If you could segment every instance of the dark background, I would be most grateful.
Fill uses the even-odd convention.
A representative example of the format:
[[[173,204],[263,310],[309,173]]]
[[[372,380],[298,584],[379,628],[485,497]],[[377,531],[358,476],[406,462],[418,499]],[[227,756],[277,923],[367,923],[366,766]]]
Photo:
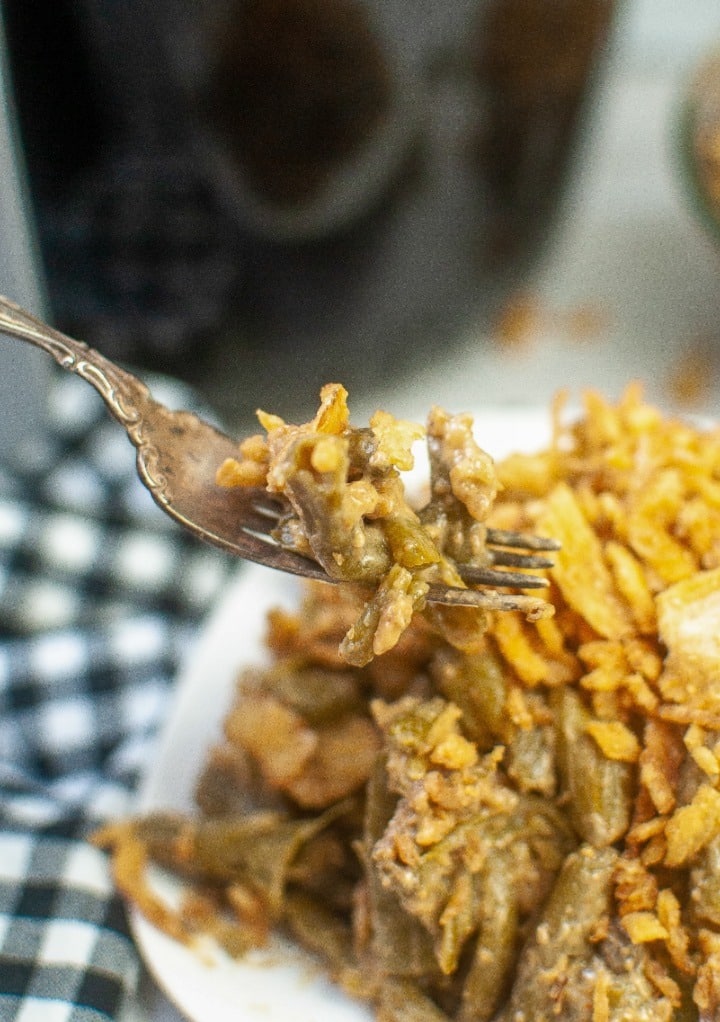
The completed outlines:
[[[244,217],[241,182],[220,181],[194,108],[196,84],[215,58],[212,24],[231,9],[225,4],[130,0],[3,0],[18,113],[52,315],[57,325],[123,362],[179,375],[206,391],[225,418],[242,418],[259,403],[292,412],[329,379],[340,379],[357,392],[401,375],[409,361],[451,358],[453,341],[470,326],[487,326],[542,249],[572,156],[575,131],[606,39],[612,5],[598,0],[458,0],[445,11],[433,4],[385,1],[368,12],[391,71],[413,79],[415,114],[403,156],[372,203],[332,231],[313,238],[280,239]],[[515,38],[515,49],[504,52],[497,39]],[[576,66],[567,65],[567,54],[581,54]]]

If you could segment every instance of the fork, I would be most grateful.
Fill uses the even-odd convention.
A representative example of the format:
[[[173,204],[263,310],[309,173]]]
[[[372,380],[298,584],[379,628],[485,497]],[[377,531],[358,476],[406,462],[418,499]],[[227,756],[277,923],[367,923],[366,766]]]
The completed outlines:
[[[221,488],[215,481],[217,467],[227,458],[237,457],[237,442],[192,412],[171,410],[154,399],[145,383],[89,346],[54,329],[6,297],[0,296],[0,333],[30,343],[51,355],[62,369],[72,372],[95,388],[136,449],[137,473],[159,507],[193,535],[241,558],[296,575],[327,582],[335,582],[316,561],[280,546],[269,534],[287,506],[260,487]],[[449,605],[467,605],[493,610],[520,610],[531,618],[543,616],[549,608],[543,599],[526,594],[500,592],[506,588],[530,589],[548,584],[546,578],[526,572],[553,566],[552,559],[543,554],[560,548],[555,540],[520,533],[489,529],[487,537],[491,566],[482,569],[458,566],[466,585],[490,587],[481,589],[430,585],[427,602]]]

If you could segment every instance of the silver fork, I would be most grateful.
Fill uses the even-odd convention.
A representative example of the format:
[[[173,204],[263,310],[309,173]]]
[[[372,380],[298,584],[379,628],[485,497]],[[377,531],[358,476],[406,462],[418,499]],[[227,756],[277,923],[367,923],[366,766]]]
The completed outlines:
[[[145,383],[89,346],[52,328],[7,298],[0,296],[0,333],[25,341],[49,353],[61,368],[75,374],[95,388],[136,449],[137,474],[161,509],[195,536],[241,558],[296,575],[336,583],[317,562],[278,545],[270,534],[285,506],[262,488],[240,487],[225,489],[215,483],[216,468],[227,458],[237,457],[237,442],[191,412],[171,410],[154,399]],[[493,566],[486,569],[461,568],[462,577],[468,585],[490,587],[479,589],[431,585],[427,601],[447,605],[468,605],[494,610],[519,610],[531,618],[544,615],[548,606],[543,599],[522,593],[505,593],[497,590],[507,588],[527,589],[547,585],[546,578],[525,572],[553,566],[551,559],[542,554],[560,548],[554,540],[513,532],[488,530],[488,541]]]

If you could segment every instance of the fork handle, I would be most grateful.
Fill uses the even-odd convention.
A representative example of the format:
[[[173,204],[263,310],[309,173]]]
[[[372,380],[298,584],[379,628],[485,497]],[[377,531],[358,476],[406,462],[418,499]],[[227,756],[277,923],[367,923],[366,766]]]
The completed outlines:
[[[99,393],[113,417],[125,428],[136,447],[141,445],[139,430],[149,405],[155,404],[146,385],[138,378],[120,367],[83,342],[74,339],[49,326],[6,297],[0,294],[0,333],[28,342],[51,355],[61,368],[77,375],[90,384]]]

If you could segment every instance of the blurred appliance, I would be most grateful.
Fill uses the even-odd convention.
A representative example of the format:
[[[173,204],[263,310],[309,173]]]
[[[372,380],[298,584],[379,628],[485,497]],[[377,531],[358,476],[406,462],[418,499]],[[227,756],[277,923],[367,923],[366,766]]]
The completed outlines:
[[[340,378],[353,390],[398,377],[412,361],[444,357],[454,340],[483,329],[546,241],[611,25],[614,0],[264,0],[5,0],[21,123],[52,307],[60,325],[112,355],[211,385],[213,400],[240,414],[275,395],[290,416],[293,395],[312,394],[327,379]]]

